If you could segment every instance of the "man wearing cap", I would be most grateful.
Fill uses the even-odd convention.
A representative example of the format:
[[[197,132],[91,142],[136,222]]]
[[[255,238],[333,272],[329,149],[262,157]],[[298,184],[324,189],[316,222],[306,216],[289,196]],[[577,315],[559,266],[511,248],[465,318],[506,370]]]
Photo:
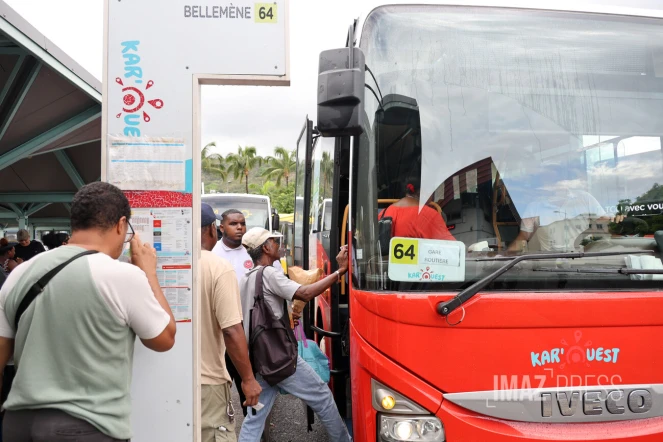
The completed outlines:
[[[283,316],[283,300],[289,301],[298,300],[308,302],[324,292],[334,284],[340,281],[341,276],[347,272],[348,266],[347,248],[343,247],[336,258],[338,270],[321,280],[307,286],[303,286],[289,279],[272,265],[280,258],[280,234],[271,233],[265,229],[256,227],[251,229],[244,235],[242,242],[252,259],[255,266],[242,279],[240,284],[243,316],[248,318],[254,301],[257,270],[263,267],[263,288],[264,298],[277,320]],[[352,440],[336,407],[331,391],[316,373],[302,358],[298,356],[296,372],[276,385],[271,386],[258,375],[257,379],[262,389],[259,400],[264,407],[257,411],[249,406],[249,412],[243,423],[239,438],[240,442],[258,442],[266,421],[280,388],[285,391],[301,399],[314,410],[325,427],[332,442],[343,442]],[[245,336],[248,343],[250,330],[249,323],[245,328]]]
[[[236,441],[234,418],[234,410],[231,397],[231,387],[232,381],[225,364],[226,349],[241,378],[241,389],[246,397],[245,405],[256,405],[261,389],[254,376],[250,362],[242,324],[242,315],[239,290],[235,271],[229,261],[218,257],[212,251],[217,242],[216,222],[217,218],[211,206],[202,202],[201,219],[201,241],[202,249],[200,262],[201,288],[201,340],[202,344],[201,359],[201,382],[202,442]]]
[[[234,209],[229,209],[222,213],[220,219],[220,230],[223,238],[213,247],[212,252],[221,258],[228,260],[235,270],[238,284],[246,273],[250,271],[254,266],[253,262],[246,249],[242,244],[242,239],[246,232],[246,220],[244,215],[240,210]],[[245,399],[243,391],[240,387],[241,379],[241,375],[235,367],[228,355],[226,355],[226,367],[232,379],[235,381],[241,402],[244,403]],[[245,417],[247,413],[247,408],[243,405],[242,410]],[[278,268],[283,271],[279,264]]]

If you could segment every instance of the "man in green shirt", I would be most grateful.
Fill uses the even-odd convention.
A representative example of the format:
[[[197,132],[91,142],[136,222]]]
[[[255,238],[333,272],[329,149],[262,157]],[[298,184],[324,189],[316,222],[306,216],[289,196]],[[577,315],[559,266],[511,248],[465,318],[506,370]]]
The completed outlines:
[[[53,442],[77,440],[100,442],[127,440],[131,437],[130,409],[130,392],[134,343],[137,335],[148,349],[163,352],[173,347],[176,328],[175,320],[157,280],[155,250],[135,236],[131,227],[129,203],[120,189],[107,183],[98,182],[82,187],[72,200],[71,215],[72,236],[68,245],[40,254],[15,269],[0,290],[0,369],[4,368],[13,354],[16,366],[16,376],[5,406],[3,440],[15,442]],[[18,308],[31,286],[53,268],[87,250],[99,252],[77,258],[57,274],[24,312],[16,330],[15,323]],[[132,264],[117,261],[126,242],[131,244]]]

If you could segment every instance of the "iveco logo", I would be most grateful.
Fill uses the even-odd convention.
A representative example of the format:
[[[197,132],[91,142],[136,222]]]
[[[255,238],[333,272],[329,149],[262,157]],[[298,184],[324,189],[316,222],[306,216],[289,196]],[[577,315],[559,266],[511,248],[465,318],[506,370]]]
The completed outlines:
[[[545,418],[552,418],[556,403],[560,416],[570,417],[578,413],[582,413],[587,416],[597,416],[605,413],[615,415],[648,413],[653,407],[653,395],[648,389],[636,389],[629,392],[622,390],[605,391],[605,390],[586,391],[582,393],[577,391],[557,392],[558,393],[548,392],[541,394],[541,415]]]
[[[508,389],[470,392],[450,393],[444,395],[445,400],[485,416],[489,416],[500,419],[526,422],[549,423],[569,423],[623,421],[659,417],[663,416],[663,384],[631,384],[627,385],[601,385],[577,387],[572,386],[532,389]]]

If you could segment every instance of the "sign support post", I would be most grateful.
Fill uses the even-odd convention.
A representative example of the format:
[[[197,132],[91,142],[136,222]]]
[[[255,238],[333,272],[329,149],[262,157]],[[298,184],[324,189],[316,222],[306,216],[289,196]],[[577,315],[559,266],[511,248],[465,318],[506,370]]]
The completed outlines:
[[[159,355],[136,344],[132,390],[132,410],[133,440],[139,442],[200,441],[200,353],[198,259],[200,255],[201,133],[201,85],[289,86],[289,0],[278,0],[266,3],[241,0],[220,3],[207,0],[193,4],[185,0],[105,0],[102,139],[102,180],[113,183],[124,190],[132,206],[132,215],[142,239],[157,248],[159,280],[178,323],[175,348]]]

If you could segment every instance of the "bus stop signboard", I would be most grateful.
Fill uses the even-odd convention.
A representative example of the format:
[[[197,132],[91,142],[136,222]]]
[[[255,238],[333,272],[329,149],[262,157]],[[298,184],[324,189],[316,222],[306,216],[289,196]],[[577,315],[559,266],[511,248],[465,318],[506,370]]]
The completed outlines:
[[[199,434],[199,334],[197,322],[197,261],[200,251],[200,184],[200,144],[200,92],[202,84],[289,86],[288,0],[277,0],[269,3],[240,0],[224,2],[176,0],[106,0],[105,6],[102,143],[102,179],[112,183],[124,190],[132,205],[132,213],[143,239],[157,248],[160,283],[178,321],[177,342],[173,350],[164,354],[150,353],[140,345],[136,346],[132,395],[134,441],[195,441]]]

